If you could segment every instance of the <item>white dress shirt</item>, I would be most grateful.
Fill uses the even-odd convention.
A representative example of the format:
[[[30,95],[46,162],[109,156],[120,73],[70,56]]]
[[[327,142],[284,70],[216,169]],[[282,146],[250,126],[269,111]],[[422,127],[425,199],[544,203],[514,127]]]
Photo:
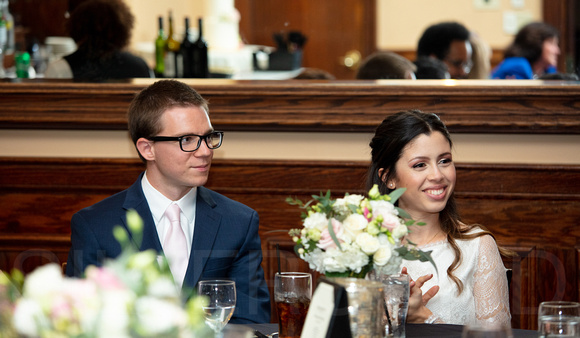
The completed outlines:
[[[188,259],[191,251],[194,230],[196,207],[196,197],[197,187],[192,188],[187,194],[177,201],[170,200],[152,186],[149,182],[145,173],[142,179],[142,188],[153,217],[154,222],[159,236],[160,243],[164,243],[164,241],[170,222],[164,215],[166,210],[170,204],[174,203],[178,204],[181,210],[180,221],[182,228],[185,234],[188,250]]]

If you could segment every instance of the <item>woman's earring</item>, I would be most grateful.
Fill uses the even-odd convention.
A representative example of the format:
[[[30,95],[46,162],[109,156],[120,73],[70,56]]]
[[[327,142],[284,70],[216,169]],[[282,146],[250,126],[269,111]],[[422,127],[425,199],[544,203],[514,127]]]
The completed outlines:
[[[389,186],[390,189],[394,189],[395,186],[394,183],[390,183]]]

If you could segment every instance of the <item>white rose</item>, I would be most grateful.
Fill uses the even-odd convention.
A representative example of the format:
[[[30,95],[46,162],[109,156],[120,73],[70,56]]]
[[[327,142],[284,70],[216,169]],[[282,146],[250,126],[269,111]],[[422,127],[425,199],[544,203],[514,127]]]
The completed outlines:
[[[373,256],[373,260],[376,265],[382,266],[388,263],[392,256],[392,247],[390,246],[385,245],[380,247],[379,248],[375,253]]]
[[[313,229],[313,228],[321,230],[326,229],[328,225],[328,219],[325,214],[321,213],[314,213],[310,215],[305,219],[304,220],[304,227],[307,229]]]
[[[397,239],[399,239],[403,237],[408,234],[408,227],[405,225],[401,223],[398,224],[392,231],[392,236]]]
[[[21,298],[16,304],[13,315],[13,324],[16,331],[23,336],[32,337],[36,337],[40,335],[39,328],[38,326],[44,326],[48,325],[48,319],[43,313],[39,304],[31,299]]]
[[[360,233],[356,238],[356,242],[360,247],[363,252],[368,255],[371,255],[375,253],[379,248],[379,242],[378,238],[367,233]]]
[[[357,214],[351,214],[343,221],[343,225],[347,233],[353,238],[355,238],[367,227],[368,223],[367,219],[363,215]]]
[[[187,322],[187,318],[184,310],[176,304],[153,297],[140,297],[135,303],[135,308],[138,325],[146,335],[158,336],[168,332],[174,328],[184,328]]]
[[[129,290],[116,290],[106,290],[101,294],[102,306],[98,326],[97,324],[98,333],[97,337],[129,337],[129,328],[130,320],[128,312],[129,307],[136,296]]]
[[[162,298],[179,299],[179,290],[176,286],[175,282],[169,278],[165,276],[161,276],[154,280],[148,287],[147,294],[151,296]]]
[[[41,301],[45,298],[51,297],[56,293],[60,292],[63,284],[62,268],[57,264],[51,263],[39,267],[33,271],[30,275],[28,275],[23,286],[23,294],[25,297]]]

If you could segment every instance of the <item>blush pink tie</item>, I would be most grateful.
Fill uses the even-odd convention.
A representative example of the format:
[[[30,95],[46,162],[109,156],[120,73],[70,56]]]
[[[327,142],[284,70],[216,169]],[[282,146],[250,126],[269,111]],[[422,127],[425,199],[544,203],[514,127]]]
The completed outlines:
[[[170,222],[163,244],[163,249],[176,283],[182,286],[188,263],[188,255],[185,235],[180,223],[180,214],[181,210],[177,204],[171,204],[164,213]]]

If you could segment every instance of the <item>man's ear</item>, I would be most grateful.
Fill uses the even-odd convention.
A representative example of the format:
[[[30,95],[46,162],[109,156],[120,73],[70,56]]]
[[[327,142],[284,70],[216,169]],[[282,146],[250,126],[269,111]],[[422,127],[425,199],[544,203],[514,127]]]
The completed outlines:
[[[153,148],[152,141],[148,140],[144,138],[139,138],[136,143],[136,147],[138,151],[143,158],[148,161],[152,161],[155,157]]]

